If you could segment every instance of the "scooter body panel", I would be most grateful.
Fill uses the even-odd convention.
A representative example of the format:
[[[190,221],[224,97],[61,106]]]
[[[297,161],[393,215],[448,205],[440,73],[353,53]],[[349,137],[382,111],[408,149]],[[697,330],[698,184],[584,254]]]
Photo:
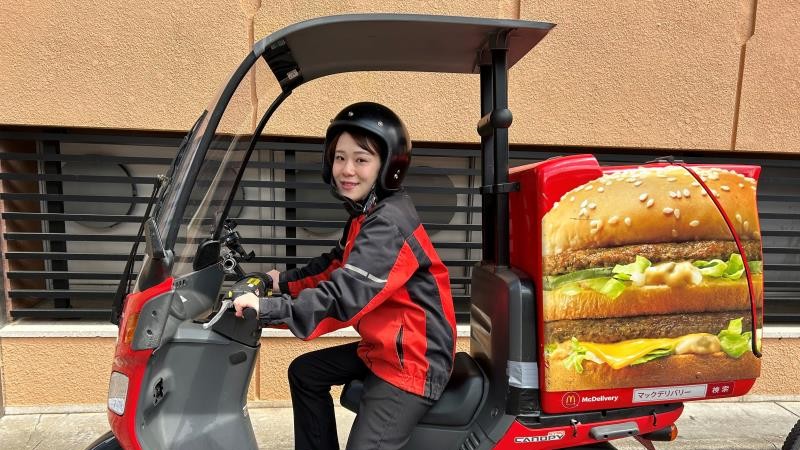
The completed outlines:
[[[520,418],[513,422],[503,437],[493,449],[499,450],[521,449],[542,450],[570,448],[581,448],[600,444],[609,440],[646,434],[674,424],[683,411],[683,404],[662,405],[646,408],[635,408],[580,414],[543,415],[537,418]]]
[[[213,265],[177,279],[170,278],[142,292],[133,294],[126,301],[113,370],[127,376],[128,384],[124,414],[118,415],[109,409],[109,420],[118,445],[127,449],[199,449],[258,448],[246,406],[248,385],[255,366],[260,334],[256,316],[250,315],[243,321],[229,311],[211,328],[190,319],[207,314],[216,299],[225,274],[219,265]]]
[[[233,341],[210,330],[203,329],[201,324],[185,322],[178,329],[173,339],[153,354],[143,381],[143,388],[140,394],[136,420],[139,438],[144,448],[201,449],[258,448],[246,406],[247,387],[254,368],[258,347],[252,347]]]
[[[536,358],[536,306],[532,283],[523,273],[508,268],[482,264],[473,268],[471,318],[471,354],[488,376],[488,397],[477,416],[478,426],[489,442],[498,442],[514,421],[518,414],[538,412],[538,368]]]
[[[409,441],[403,448],[407,450],[438,449],[436,450],[459,450],[466,447],[462,444],[471,439],[476,443],[478,438],[474,437],[474,432],[468,428],[441,427],[426,425],[418,425],[413,431]]]
[[[143,291],[132,294],[126,300],[124,313],[120,324],[118,339],[111,371],[126,375],[128,381],[127,400],[122,416],[108,409],[109,423],[114,434],[122,447],[131,450],[138,450],[142,448],[136,437],[136,430],[135,419],[137,405],[134,399],[138,399],[147,363],[153,351],[152,349],[133,350],[132,342],[142,308],[148,302],[163,295],[169,295],[173,282],[173,278],[168,278],[161,283]]]

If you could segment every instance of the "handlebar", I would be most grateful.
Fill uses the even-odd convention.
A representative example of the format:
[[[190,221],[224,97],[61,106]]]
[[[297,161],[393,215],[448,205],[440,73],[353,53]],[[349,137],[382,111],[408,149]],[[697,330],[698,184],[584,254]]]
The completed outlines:
[[[226,299],[222,301],[219,311],[207,322],[202,325],[202,329],[208,329],[213,327],[216,323],[220,321],[225,314],[227,312],[233,308],[233,300]],[[243,317],[245,321],[249,321],[257,319],[258,314],[255,309],[251,308],[245,308],[243,311]]]
[[[249,321],[257,318],[258,314],[255,309],[249,308],[245,308],[243,312],[244,319]]]
[[[223,316],[233,305],[233,300],[226,300],[228,299],[222,301],[219,311],[212,318],[212,319],[202,325],[202,329],[209,329],[219,321]]]
[[[250,261],[256,256],[254,251],[247,252],[241,244],[240,242],[241,236],[235,229],[238,224],[233,219],[226,219],[223,226],[226,232],[222,239],[222,243],[230,250],[240,258],[245,261]]]

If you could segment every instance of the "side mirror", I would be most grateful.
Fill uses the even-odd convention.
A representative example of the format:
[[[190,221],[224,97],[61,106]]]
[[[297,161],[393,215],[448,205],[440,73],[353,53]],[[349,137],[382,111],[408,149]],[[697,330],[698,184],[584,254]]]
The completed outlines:
[[[166,254],[163,242],[157,228],[154,218],[149,218],[145,224],[145,233],[146,247],[145,252],[151,259],[160,260],[165,258]]]
[[[198,247],[193,263],[193,270],[198,271],[202,269],[218,262],[220,257],[221,245],[219,241],[207,239]]]

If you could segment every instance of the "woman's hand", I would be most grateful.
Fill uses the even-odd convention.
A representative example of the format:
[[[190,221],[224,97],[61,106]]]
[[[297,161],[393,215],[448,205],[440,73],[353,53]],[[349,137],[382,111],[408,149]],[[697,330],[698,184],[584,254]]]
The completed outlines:
[[[246,308],[253,308],[258,314],[259,310],[260,299],[255,294],[251,293],[246,293],[234,299],[235,317],[243,317],[243,310]]]
[[[273,282],[272,291],[274,293],[280,293],[279,283],[280,273],[277,269],[273,269],[266,273],[271,277],[271,278]]]

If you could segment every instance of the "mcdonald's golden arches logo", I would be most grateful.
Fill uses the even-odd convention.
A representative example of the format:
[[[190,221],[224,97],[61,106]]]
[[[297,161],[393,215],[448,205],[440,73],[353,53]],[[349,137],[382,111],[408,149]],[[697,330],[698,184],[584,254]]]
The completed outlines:
[[[580,402],[580,395],[576,392],[566,392],[562,397],[562,406],[566,408],[574,408],[578,406]]]

